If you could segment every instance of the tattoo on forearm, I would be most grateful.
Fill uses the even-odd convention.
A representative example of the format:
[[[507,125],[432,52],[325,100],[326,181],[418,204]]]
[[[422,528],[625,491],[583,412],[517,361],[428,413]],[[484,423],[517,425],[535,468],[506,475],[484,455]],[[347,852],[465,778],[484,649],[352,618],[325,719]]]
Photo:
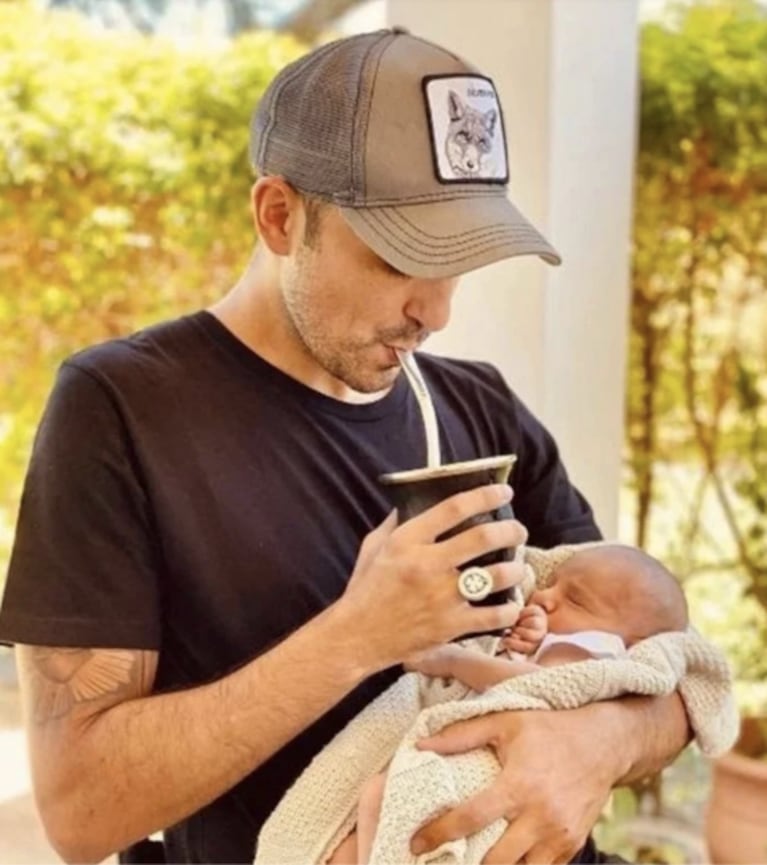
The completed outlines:
[[[109,698],[111,702],[122,693],[127,697],[138,691],[136,677],[141,675],[140,653],[128,650],[43,647],[35,647],[30,654],[31,670],[35,680],[33,690],[33,718],[38,723],[64,717],[78,704]]]

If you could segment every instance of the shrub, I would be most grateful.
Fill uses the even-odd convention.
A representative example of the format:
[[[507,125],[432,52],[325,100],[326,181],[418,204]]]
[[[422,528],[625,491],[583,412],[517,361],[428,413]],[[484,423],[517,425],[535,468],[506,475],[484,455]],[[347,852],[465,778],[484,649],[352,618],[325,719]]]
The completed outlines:
[[[59,361],[81,347],[137,328],[150,321],[202,307],[232,284],[253,248],[254,234],[248,206],[251,175],[247,151],[249,116],[273,74],[303,50],[295,40],[265,32],[247,33],[219,51],[184,50],[160,39],[97,30],[80,15],[39,11],[25,3],[0,4],[0,357],[0,382],[4,396],[0,417],[0,507],[13,517],[34,430]]]

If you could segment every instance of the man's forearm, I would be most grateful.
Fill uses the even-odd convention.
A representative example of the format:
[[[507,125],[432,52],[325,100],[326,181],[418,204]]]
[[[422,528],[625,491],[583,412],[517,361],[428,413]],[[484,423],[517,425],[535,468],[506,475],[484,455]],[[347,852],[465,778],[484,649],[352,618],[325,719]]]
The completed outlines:
[[[608,712],[617,712],[616,725],[613,730],[616,735],[616,747],[620,748],[626,762],[616,781],[616,786],[630,783],[658,772],[671,763],[690,741],[692,734],[682,699],[677,692],[661,697],[628,697],[602,704]]]
[[[144,836],[179,821],[225,792],[301,732],[374,671],[356,665],[357,647],[349,644],[343,623],[335,621],[331,607],[279,646],[219,681],[188,690],[127,700],[94,716],[68,734],[66,756],[56,756],[59,767],[52,781],[37,790],[41,811],[48,813],[47,828],[64,858],[82,861],[97,861]],[[37,759],[44,761],[52,756],[43,745]],[[62,743],[50,730],[50,742]],[[46,731],[35,733],[45,741]]]

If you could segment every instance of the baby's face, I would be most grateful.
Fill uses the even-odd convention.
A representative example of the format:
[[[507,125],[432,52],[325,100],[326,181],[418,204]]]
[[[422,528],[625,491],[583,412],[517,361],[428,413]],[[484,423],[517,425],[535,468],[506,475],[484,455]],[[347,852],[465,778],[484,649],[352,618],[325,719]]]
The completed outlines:
[[[529,603],[540,604],[548,613],[548,627],[550,632],[563,634],[586,630],[602,630],[617,634],[627,640],[630,632],[628,619],[632,609],[636,609],[637,580],[609,556],[594,551],[584,551],[574,555],[556,569],[552,584],[546,589],[538,590],[531,596]]]

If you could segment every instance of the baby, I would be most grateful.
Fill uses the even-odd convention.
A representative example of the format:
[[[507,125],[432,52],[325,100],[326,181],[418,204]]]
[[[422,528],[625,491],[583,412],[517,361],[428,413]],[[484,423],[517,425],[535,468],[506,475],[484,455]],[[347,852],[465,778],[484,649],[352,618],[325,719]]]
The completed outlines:
[[[432,676],[455,678],[476,692],[481,692],[509,678],[537,671],[540,667],[596,658],[620,657],[632,645],[648,637],[667,631],[684,631],[688,624],[687,604],[679,583],[661,563],[642,551],[626,546],[604,544],[579,550],[554,569],[549,585],[532,593],[515,626],[500,642],[500,654],[491,657],[475,649],[451,643],[412,657],[405,668]],[[384,772],[373,776],[366,784],[359,799],[356,829],[338,846],[329,862],[334,863],[368,863],[376,832],[386,779]]]

